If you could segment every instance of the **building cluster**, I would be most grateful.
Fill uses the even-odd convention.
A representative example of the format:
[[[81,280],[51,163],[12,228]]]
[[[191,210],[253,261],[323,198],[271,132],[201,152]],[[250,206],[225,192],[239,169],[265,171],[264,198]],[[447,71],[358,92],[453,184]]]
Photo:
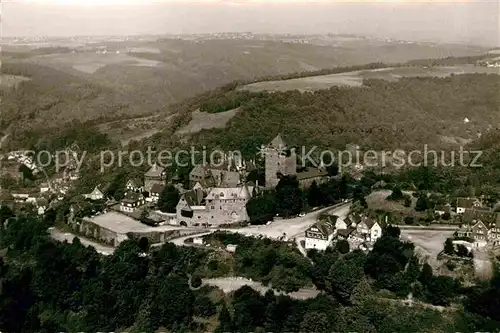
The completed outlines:
[[[460,228],[456,231],[454,235],[456,239],[468,240],[476,248],[488,246],[500,246],[500,213],[494,211],[488,207],[484,207],[479,199],[475,198],[458,198],[456,206],[456,212],[461,223]]]
[[[355,214],[351,214],[344,220],[337,216],[329,215],[320,215],[316,223],[305,231],[305,248],[310,249],[325,250],[337,240],[346,240],[349,244],[351,250],[358,249],[362,249],[366,250],[372,248],[373,244],[382,236],[382,224],[366,216]]]
[[[476,63],[477,66],[487,67],[492,68],[500,68],[500,57],[496,57],[496,58],[485,60],[481,60]]]

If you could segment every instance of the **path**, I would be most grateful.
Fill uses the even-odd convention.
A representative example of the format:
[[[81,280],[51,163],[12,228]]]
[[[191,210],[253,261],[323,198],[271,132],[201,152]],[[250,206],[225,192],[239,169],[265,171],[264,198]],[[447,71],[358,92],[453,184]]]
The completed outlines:
[[[474,257],[473,261],[474,263],[475,273],[478,278],[484,280],[490,280],[493,275],[493,268],[492,263],[487,250],[483,248],[473,249],[473,253]]]
[[[62,242],[66,241],[70,244],[74,238],[78,238],[83,245],[87,246],[91,246],[95,248],[98,253],[105,255],[109,255],[114,252],[115,248],[107,246],[101,244],[79,236],[69,233],[61,231],[51,226],[48,231],[52,238]]]
[[[264,295],[268,290],[272,288],[265,286],[260,282],[241,277],[226,277],[222,278],[202,279],[203,284],[217,287],[227,293],[237,290],[245,285],[250,287],[255,290]],[[320,291],[314,288],[303,288],[298,291],[289,293],[280,292],[273,290],[276,294],[280,294],[288,296],[292,298],[301,300],[314,298],[321,293]]]

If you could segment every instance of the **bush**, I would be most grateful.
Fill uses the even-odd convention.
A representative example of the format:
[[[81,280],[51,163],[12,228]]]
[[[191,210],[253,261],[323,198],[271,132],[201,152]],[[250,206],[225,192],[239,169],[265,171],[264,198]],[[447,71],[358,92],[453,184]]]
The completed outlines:
[[[201,277],[197,275],[193,275],[191,278],[191,285],[193,288],[197,288],[201,286],[202,285],[202,281]]]
[[[336,244],[336,248],[341,254],[345,254],[349,252],[350,251],[350,247],[348,242],[347,241],[342,239],[343,240],[339,240]]]
[[[412,216],[408,216],[404,218],[404,223],[407,225],[413,225],[415,221],[415,220]]]

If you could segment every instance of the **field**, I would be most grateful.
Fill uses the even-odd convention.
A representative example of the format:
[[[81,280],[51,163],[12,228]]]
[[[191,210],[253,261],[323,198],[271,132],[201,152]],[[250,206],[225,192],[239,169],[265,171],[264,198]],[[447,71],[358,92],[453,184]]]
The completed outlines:
[[[241,110],[238,109],[228,111],[219,113],[209,113],[201,112],[197,110],[192,113],[192,119],[188,125],[184,127],[179,129],[176,134],[187,134],[199,132],[203,129],[224,128],[229,121]]]
[[[454,56],[472,56],[484,54],[485,49],[463,45],[437,45],[415,44],[409,45],[380,41],[376,43],[363,39],[338,40],[326,45],[284,43],[279,41],[245,40],[199,40],[155,39],[148,40],[125,41],[103,40],[97,43],[83,40],[77,45],[70,41],[56,40],[51,43],[27,46],[19,45],[6,46],[2,55],[3,68],[14,67],[13,71],[4,74],[30,76],[30,84],[20,85],[18,93],[10,92],[3,97],[5,104],[3,131],[10,125],[19,131],[45,128],[47,122],[58,128],[75,120],[94,121],[98,125],[123,119],[140,118],[153,115],[165,118],[174,113],[172,105],[237,80],[255,80],[259,78],[334,67],[358,65],[374,62],[397,63],[415,59]],[[110,134],[113,139],[126,143],[131,139],[143,139],[164,128],[165,121],[139,120],[141,126],[133,126],[130,121],[114,123],[112,129],[102,125],[103,132]],[[217,128],[225,125],[233,117],[231,112],[219,116],[193,115],[193,122],[180,130],[180,133],[190,133],[205,128]],[[340,80],[352,85],[360,85],[361,80],[351,75],[331,78],[313,78],[313,89],[328,87]],[[11,78],[3,80],[11,84],[18,80]],[[29,99],[22,103],[17,93]]]
[[[441,264],[437,260],[437,255],[443,250],[446,239],[452,237],[454,231],[444,230],[408,230],[402,229],[401,232],[402,238],[411,242],[415,244],[416,252],[420,255],[422,259],[427,259],[427,262],[434,268],[438,268]]]
[[[21,82],[29,80],[30,79],[22,76],[21,76],[2,74],[0,74],[0,86],[7,87],[12,87],[16,86]]]
[[[246,90],[254,92],[267,91],[287,91],[291,90],[308,91],[312,91],[324,89],[328,89],[334,86],[343,86],[358,87],[363,85],[363,80],[368,79],[381,79],[389,81],[396,81],[404,77],[447,77],[453,74],[457,75],[462,74],[482,73],[489,74],[500,74],[500,68],[489,68],[470,65],[462,65],[464,66],[422,67],[411,67],[389,68],[334,74],[317,76],[278,81],[257,82],[240,88],[242,90]]]
[[[411,207],[405,207],[402,203],[393,201],[387,200],[387,197],[393,192],[389,190],[382,190],[378,191],[371,192],[366,198],[367,203],[369,208],[375,210],[381,210],[395,212],[400,212],[406,214],[415,214],[414,208],[418,199],[412,196],[411,192],[407,191],[403,191],[404,194],[411,196],[412,202]]]
[[[56,54],[37,56],[29,58],[29,61],[34,63],[48,65],[67,66],[86,74],[94,74],[100,69],[106,66],[111,65],[141,66],[148,67],[154,67],[161,64],[161,63],[157,61],[138,58],[129,55],[118,53],[108,53],[106,54],[90,52],[84,53],[74,53]]]

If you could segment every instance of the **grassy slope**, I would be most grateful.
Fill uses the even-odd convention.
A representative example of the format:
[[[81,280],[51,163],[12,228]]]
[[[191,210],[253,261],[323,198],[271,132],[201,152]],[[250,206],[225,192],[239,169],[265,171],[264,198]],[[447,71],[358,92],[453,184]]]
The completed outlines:
[[[293,145],[315,145],[343,149],[347,143],[355,142],[367,148],[379,149],[416,148],[423,149],[423,145],[437,146],[442,144],[440,135],[461,137],[472,139],[477,138],[477,132],[484,133],[488,128],[500,122],[498,87],[500,83],[500,77],[496,75],[477,75],[460,75],[447,78],[406,78],[397,82],[369,81],[367,87],[351,88],[334,88],[313,93],[283,92],[263,95],[246,102],[242,106],[243,112],[238,113],[228,124],[225,129],[204,130],[193,136],[192,143],[219,146],[229,149],[243,149],[247,146],[257,147],[263,142],[269,142],[278,132],[282,132]],[[472,120],[468,125],[463,124],[464,116]]]

